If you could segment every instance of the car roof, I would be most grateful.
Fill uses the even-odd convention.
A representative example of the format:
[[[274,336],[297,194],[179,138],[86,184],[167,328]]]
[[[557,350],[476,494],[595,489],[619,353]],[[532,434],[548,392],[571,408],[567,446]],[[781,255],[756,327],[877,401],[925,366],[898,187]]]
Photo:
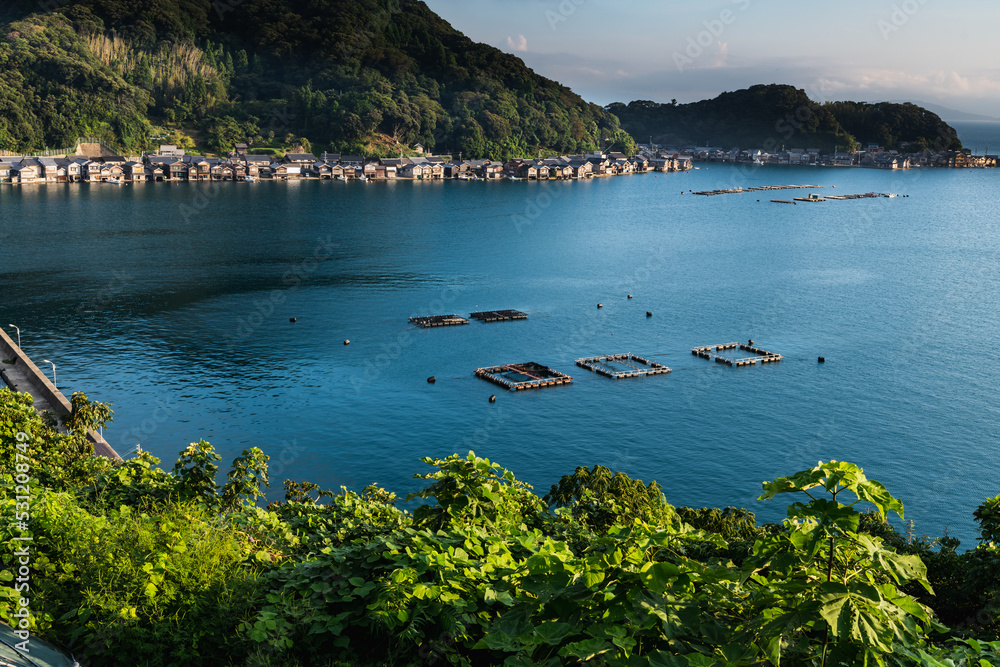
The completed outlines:
[[[14,634],[14,630],[8,625],[0,623],[0,665],[18,667],[79,667],[79,663],[69,654],[52,644],[33,635],[29,635],[27,640],[23,640]],[[27,652],[21,650],[16,647],[23,641],[27,641]]]

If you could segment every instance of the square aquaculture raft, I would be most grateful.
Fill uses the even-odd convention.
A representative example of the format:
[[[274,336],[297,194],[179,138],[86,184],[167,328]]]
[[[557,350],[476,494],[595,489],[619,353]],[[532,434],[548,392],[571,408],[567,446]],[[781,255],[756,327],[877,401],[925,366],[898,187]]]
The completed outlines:
[[[691,349],[692,355],[732,367],[744,366],[777,362],[783,359],[781,355],[773,352],[755,347],[751,345],[733,342],[724,344],[703,346]],[[719,352],[738,349],[742,352],[746,352],[754,356],[743,356],[738,353],[728,353],[724,355]]]
[[[527,319],[527,314],[523,312],[515,310],[497,310],[493,311],[472,312],[469,317],[485,322],[492,322],[512,320],[518,320]]]
[[[461,325],[468,324],[469,320],[453,314],[451,315],[443,315],[420,317],[413,317],[409,318],[409,322],[423,328],[443,326]]]
[[[512,391],[565,384],[573,381],[570,376],[533,362],[520,363],[480,368],[475,371],[475,375],[494,383],[503,386]]]
[[[671,369],[663,365],[629,353],[577,359],[576,364],[581,367],[605,376],[617,379],[619,378],[636,377],[669,373]]]

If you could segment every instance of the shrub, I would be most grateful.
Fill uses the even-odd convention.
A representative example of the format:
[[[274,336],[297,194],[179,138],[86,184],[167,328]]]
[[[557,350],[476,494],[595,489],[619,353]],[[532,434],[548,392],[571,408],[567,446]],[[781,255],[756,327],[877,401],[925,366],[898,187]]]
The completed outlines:
[[[640,480],[633,480],[621,472],[612,473],[610,469],[596,464],[592,470],[585,467],[578,467],[573,474],[563,476],[557,484],[553,485],[543,500],[554,507],[570,507],[573,518],[585,526],[600,533],[606,532],[613,525],[629,525],[635,520],[655,526],[664,526],[676,519],[676,514],[666,499],[659,484],[655,482],[646,485]]]

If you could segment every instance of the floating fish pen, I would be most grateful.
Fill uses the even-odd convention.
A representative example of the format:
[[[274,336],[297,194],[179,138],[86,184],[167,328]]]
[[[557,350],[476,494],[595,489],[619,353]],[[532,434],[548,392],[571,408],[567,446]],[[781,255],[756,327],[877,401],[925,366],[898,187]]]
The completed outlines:
[[[799,189],[816,189],[821,188],[824,186],[816,185],[780,185],[778,186],[763,186],[746,189],[749,191],[771,191],[776,190]]]
[[[523,312],[515,310],[497,310],[493,311],[472,312],[469,317],[485,322],[492,322],[512,320],[523,320],[528,318],[527,314]]]
[[[718,352],[737,348],[740,344],[736,342],[732,342],[722,344],[702,346],[691,349],[692,355],[698,356],[702,358],[710,359],[713,357],[712,353],[713,351]]]
[[[410,317],[409,322],[423,328],[446,326],[462,325],[469,324],[469,320],[454,314],[449,315],[441,315],[421,317]]]
[[[617,379],[621,378],[638,377],[670,373],[671,369],[666,366],[630,353],[624,354],[608,355],[579,359],[575,362],[578,366],[604,376]]]
[[[809,196],[811,197],[796,197],[792,199],[797,202],[824,202],[828,199],[814,195]]]
[[[891,194],[872,192],[867,192],[869,193],[842,195],[828,196],[827,199],[842,200],[864,199],[869,198],[879,198],[883,197],[888,198],[895,198],[896,194]]]
[[[786,190],[793,189],[817,189],[824,186],[812,185],[778,185],[774,186],[766,186],[742,188],[742,187],[705,191],[699,191],[692,193],[697,195],[710,196],[725,194],[739,194],[749,192]]]
[[[566,384],[573,380],[570,376],[534,362],[524,362],[526,363],[510,364],[480,368],[475,371],[475,375],[513,391]]]
[[[771,200],[772,203],[793,204],[794,206],[795,202],[791,200],[779,200],[775,199],[777,200]]]
[[[761,356],[781,356],[776,353],[749,345],[745,344],[739,344],[739,349]]]
[[[731,367],[738,367],[777,362],[783,359],[781,355],[770,351],[754,347],[750,345],[739,343],[727,343],[727,344],[703,346],[690,349],[693,355]],[[755,356],[750,357],[736,358],[719,354],[719,352],[738,348],[740,351],[749,352]]]

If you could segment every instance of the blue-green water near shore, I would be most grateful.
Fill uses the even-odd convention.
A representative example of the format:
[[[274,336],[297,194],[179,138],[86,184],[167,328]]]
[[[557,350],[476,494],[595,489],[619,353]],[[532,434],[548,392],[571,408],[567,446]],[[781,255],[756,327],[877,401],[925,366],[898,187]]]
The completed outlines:
[[[783,517],[784,504],[755,502],[761,482],[832,458],[857,462],[903,500],[919,533],[956,535],[969,547],[976,537],[972,509],[1000,490],[997,479],[1000,367],[1000,173],[992,171],[749,168],[707,165],[689,173],[553,183],[297,183],[44,186],[0,189],[0,325],[18,324],[27,353],[57,362],[59,388],[113,403],[117,416],[106,437],[123,454],[138,442],[170,464],[187,443],[204,437],[229,461],[253,444],[271,454],[275,489],[287,478],[357,488],[374,481],[401,493],[418,488],[419,457],[474,451],[500,462],[541,491],[579,465],[605,464],[644,480],[658,479],[675,505],[747,506],[769,521]],[[472,376],[478,366],[533,360],[574,375],[570,386],[511,393]],[[698,197],[681,191],[787,183],[823,184],[817,193],[891,192],[909,196],[791,205],[769,203],[811,191]],[[577,357],[629,351],[669,365],[670,375],[613,381],[574,366]],[[728,368],[690,356],[691,346],[749,339],[786,357],[767,367]],[[529,320],[418,330],[406,323],[409,316],[505,308],[526,310]]]

